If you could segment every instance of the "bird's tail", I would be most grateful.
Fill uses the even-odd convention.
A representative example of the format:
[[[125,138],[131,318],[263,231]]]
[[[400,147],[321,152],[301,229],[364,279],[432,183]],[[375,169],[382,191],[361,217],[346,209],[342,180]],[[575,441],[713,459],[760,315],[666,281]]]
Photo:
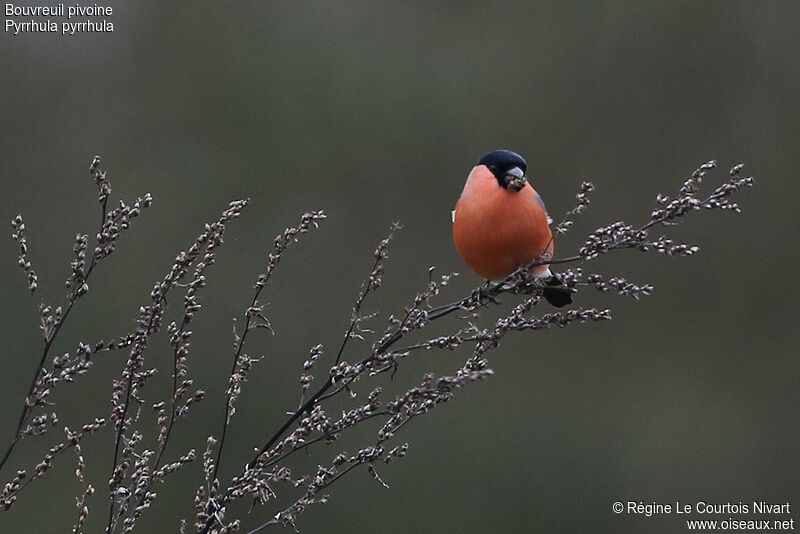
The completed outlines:
[[[543,289],[543,297],[552,305],[559,308],[567,305],[572,304],[572,294],[574,290],[563,285],[561,279],[556,275],[552,275],[542,280],[545,286]]]

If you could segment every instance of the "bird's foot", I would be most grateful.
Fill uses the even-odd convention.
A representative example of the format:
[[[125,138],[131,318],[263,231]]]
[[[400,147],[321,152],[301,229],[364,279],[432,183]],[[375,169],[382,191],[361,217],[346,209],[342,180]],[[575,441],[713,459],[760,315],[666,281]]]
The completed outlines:
[[[481,304],[485,302],[490,302],[494,304],[500,304],[500,301],[496,298],[496,294],[494,291],[497,286],[493,285],[491,281],[487,281],[484,285],[475,289],[471,296],[471,300],[476,304]]]

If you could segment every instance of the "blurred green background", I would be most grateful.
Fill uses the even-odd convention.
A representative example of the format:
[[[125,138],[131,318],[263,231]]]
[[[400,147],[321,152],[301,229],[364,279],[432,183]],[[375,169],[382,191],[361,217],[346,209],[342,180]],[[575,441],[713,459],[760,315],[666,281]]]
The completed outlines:
[[[800,502],[797,244],[798,148],[800,144],[800,4],[793,2],[449,2],[113,2],[114,33],[72,36],[3,33],[0,43],[3,115],[0,221],[24,213],[32,261],[42,287],[28,296],[13,240],[2,244],[0,439],[9,440],[40,351],[37,304],[63,302],[74,235],[95,232],[98,216],[95,188],[86,171],[93,155],[101,154],[117,200],[151,192],[156,201],[94,274],[90,293],[79,302],[54,351],[129,332],[154,282],[165,274],[177,253],[235,197],[252,199],[242,218],[231,225],[203,293],[204,308],[197,318],[189,371],[208,396],[176,430],[171,457],[218,432],[231,354],[231,319],[246,307],[275,235],[307,209],[326,209],[330,219],[287,253],[264,299],[277,335],[253,334],[249,353],[263,354],[240,401],[220,474],[230,478],[299,400],[296,378],[310,346],[323,342],[331,361],[377,243],[393,220],[405,225],[392,246],[384,286],[366,308],[383,312],[373,323],[380,332],[389,313],[398,313],[426,283],[428,266],[461,273],[441,301],[457,299],[478,284],[451,246],[450,212],[472,164],[488,149],[511,148],[527,157],[531,177],[556,218],[570,207],[581,180],[591,179],[597,187],[591,208],[556,246],[564,255],[575,251],[586,233],[612,220],[645,221],[657,192],[673,193],[696,166],[712,157],[721,163],[706,185],[711,189],[739,161],[757,178],[756,188],[739,195],[745,213],[693,213],[674,234],[701,246],[701,255],[686,260],[621,252],[584,268],[655,285],[655,294],[641,301],[583,291],[577,305],[612,307],[615,321],[511,336],[489,358],[497,376],[458,392],[454,400],[408,426],[399,440],[412,444],[407,457],[378,471],[392,489],[384,490],[362,469],[330,487],[331,503],[309,509],[297,523],[301,532],[684,532],[679,516],[652,518],[613,514],[613,501]],[[75,517],[74,455],[61,456],[47,479],[29,487],[11,512],[0,515],[0,531],[67,532]],[[125,353],[104,353],[89,375],[53,394],[61,424],[75,427],[110,410],[111,381],[124,365]],[[202,479],[194,466],[176,474],[139,525],[147,532],[175,532],[181,516],[192,522],[194,490]],[[108,428],[86,443],[84,451],[97,493],[90,501],[89,533],[103,530],[112,435]],[[389,392],[416,385],[425,371],[453,373],[468,353],[422,353],[401,365]],[[164,368],[145,393],[148,404],[167,397],[170,354],[163,332],[151,345],[149,365]],[[18,446],[2,480],[18,467],[30,468],[62,433],[58,430]],[[375,431],[371,429],[302,458],[297,470],[328,462],[342,447],[352,451]],[[278,508],[243,509],[245,528],[259,525]],[[370,345],[354,343],[345,359],[359,360]],[[179,317],[180,298],[173,298],[170,319]],[[157,428],[145,412],[150,438]],[[435,332],[455,329],[453,318]],[[491,324],[490,311],[478,323]]]

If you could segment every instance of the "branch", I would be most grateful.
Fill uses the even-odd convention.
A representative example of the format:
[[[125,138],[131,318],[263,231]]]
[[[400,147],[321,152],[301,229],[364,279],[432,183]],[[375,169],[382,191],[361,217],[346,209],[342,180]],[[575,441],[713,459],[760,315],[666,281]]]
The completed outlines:
[[[106,173],[99,169],[100,157],[95,155],[89,170],[98,187],[101,210],[101,225],[96,237],[96,245],[87,268],[86,266],[87,236],[78,234],[75,249],[76,259],[72,264],[72,273],[65,284],[71,289],[64,311],[58,306],[54,311],[49,307],[42,307],[44,342],[39,361],[28,389],[13,437],[0,462],[0,471],[4,468],[16,445],[23,436],[21,432],[33,410],[37,406],[44,405],[45,399],[51,392],[51,388],[42,388],[44,367],[56,338],[78,299],[88,292],[88,280],[99,262],[114,252],[118,240],[122,231],[129,228],[130,220],[137,217],[143,208],[149,207],[153,201],[149,193],[135,202],[133,206],[128,206],[121,202],[120,208],[107,213],[107,201],[111,188],[106,179]],[[25,257],[27,247],[21,215],[11,223],[15,230],[13,237],[19,242],[21,251],[20,261],[29,276],[29,290],[34,291],[37,285],[37,279]]]

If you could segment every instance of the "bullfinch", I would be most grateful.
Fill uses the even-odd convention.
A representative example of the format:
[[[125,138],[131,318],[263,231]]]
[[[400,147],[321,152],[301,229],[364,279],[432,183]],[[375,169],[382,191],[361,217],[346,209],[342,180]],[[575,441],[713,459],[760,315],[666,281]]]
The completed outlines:
[[[552,259],[554,250],[553,237],[549,226],[552,221],[541,198],[531,185],[526,176],[527,163],[519,154],[506,150],[495,150],[484,155],[468,175],[464,188],[452,214],[453,222],[453,235],[456,248],[464,261],[475,273],[488,280],[501,280],[520,267],[535,261]],[[564,288],[558,278],[552,274],[548,265],[544,263],[533,268],[530,273],[544,281],[543,295],[553,306],[561,307],[572,303],[571,290]]]

